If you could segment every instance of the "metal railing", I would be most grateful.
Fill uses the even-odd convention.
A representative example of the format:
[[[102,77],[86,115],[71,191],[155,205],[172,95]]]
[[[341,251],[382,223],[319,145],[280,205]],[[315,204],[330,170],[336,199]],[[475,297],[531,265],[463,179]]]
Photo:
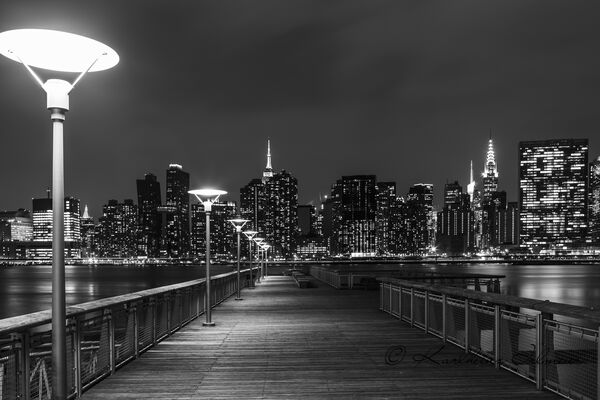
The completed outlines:
[[[204,313],[205,278],[178,284],[156,288],[67,307],[67,385],[70,398],[79,398],[84,391],[145,351]],[[11,399],[51,399],[51,359],[52,355],[51,336],[51,314],[49,310],[0,320],[0,400]],[[211,307],[215,306],[236,293],[237,273],[233,272],[211,277]],[[247,287],[250,281],[250,269],[242,270],[242,286]]]
[[[600,398],[599,341],[599,331],[582,325],[600,326],[600,312],[587,308],[498,294],[384,278],[380,278],[380,309],[410,324],[459,347],[494,364],[498,368],[503,368],[535,383],[540,391],[543,387],[569,399],[591,400]],[[584,321],[580,323],[569,323],[556,320],[555,315],[562,319]]]

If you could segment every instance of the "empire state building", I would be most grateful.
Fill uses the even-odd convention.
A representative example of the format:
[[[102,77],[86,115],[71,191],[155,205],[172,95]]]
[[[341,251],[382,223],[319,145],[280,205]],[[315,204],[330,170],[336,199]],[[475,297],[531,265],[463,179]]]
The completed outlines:
[[[273,177],[273,171],[271,163],[271,161],[270,138],[268,141],[267,156],[267,163],[264,171],[263,174],[262,182],[264,183]]]

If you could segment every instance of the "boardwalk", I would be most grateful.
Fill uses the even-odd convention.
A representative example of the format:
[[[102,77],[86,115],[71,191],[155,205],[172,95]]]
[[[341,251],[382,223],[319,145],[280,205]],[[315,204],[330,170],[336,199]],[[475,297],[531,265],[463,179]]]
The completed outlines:
[[[317,288],[299,289],[289,277],[270,277],[255,290],[244,290],[243,301],[228,300],[214,310],[213,319],[218,325],[211,328],[203,327],[199,319],[83,394],[83,400],[106,399],[129,399],[308,398],[485,399],[555,399],[559,397],[547,392],[536,392],[535,385],[502,370],[495,370],[491,364],[482,364],[472,357],[465,359],[462,350],[449,345],[433,356],[442,345],[441,341],[403,323],[378,310],[378,294],[374,291],[337,291],[322,284]],[[393,346],[404,345],[405,357],[400,361],[401,352],[390,353],[386,364],[386,352]]]

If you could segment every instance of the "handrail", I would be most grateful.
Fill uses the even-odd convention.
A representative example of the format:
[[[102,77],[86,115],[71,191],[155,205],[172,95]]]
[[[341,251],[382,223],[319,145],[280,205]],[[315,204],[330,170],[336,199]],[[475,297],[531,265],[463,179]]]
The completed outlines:
[[[383,277],[379,277],[376,279],[380,282],[393,284],[425,290],[430,290],[449,295],[462,297],[494,304],[529,309],[549,314],[555,314],[577,319],[582,319],[594,322],[600,323],[600,311],[596,310],[592,307],[579,306],[553,302],[545,300],[534,299],[502,294],[483,292],[466,289],[435,284],[419,283],[399,279]]]
[[[67,362],[69,366],[67,371],[68,399],[79,398],[84,391],[165,338],[205,312],[204,298],[206,278],[185,282],[87,302],[67,307],[66,319],[67,331]],[[0,320],[0,370],[3,374],[0,390],[0,398],[18,398],[26,400],[50,396],[51,389],[45,372],[51,356],[51,310],[47,310]],[[209,302],[212,308],[237,292],[237,271],[211,276],[211,294]],[[239,272],[245,277],[240,283],[246,286],[251,278],[256,278],[258,274],[250,274],[250,268]]]
[[[116,306],[137,300],[141,300],[146,297],[159,295],[168,292],[187,288],[204,283],[206,279],[201,278],[195,280],[153,288],[127,294],[114,296],[77,304],[78,305],[67,306],[66,313],[67,318],[71,318],[83,313],[87,313],[100,310],[107,307]],[[21,330],[29,327],[43,325],[51,322],[52,318],[50,309],[12,317],[0,319],[0,335],[10,331]],[[212,276],[210,280],[215,280],[238,273],[235,271]],[[244,274],[250,271],[250,269],[244,269],[239,272]]]
[[[600,331],[599,327],[600,313],[590,308],[498,294],[390,278],[378,278],[380,287],[380,309],[442,340],[443,345],[452,344],[464,349],[465,353],[478,357],[535,383],[538,390],[547,389],[569,399],[591,400],[600,398]],[[578,320],[576,322],[557,320],[556,315]]]

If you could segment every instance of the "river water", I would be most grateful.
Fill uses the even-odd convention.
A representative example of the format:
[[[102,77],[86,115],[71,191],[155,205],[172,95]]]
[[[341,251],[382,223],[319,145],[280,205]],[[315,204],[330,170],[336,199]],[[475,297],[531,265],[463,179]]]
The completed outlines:
[[[506,275],[501,281],[501,292],[505,294],[576,305],[600,307],[600,265],[521,265],[499,264],[475,264],[446,266],[447,265],[424,265],[419,268],[441,272],[448,270],[474,273]],[[204,277],[204,266],[117,266],[107,265],[89,266],[66,266],[66,303],[72,305],[98,299],[186,281]],[[51,308],[51,266],[2,266],[0,270],[0,319],[47,309]],[[230,266],[212,266],[212,274],[228,272],[234,269]],[[377,268],[377,264],[365,265],[366,268]]]

